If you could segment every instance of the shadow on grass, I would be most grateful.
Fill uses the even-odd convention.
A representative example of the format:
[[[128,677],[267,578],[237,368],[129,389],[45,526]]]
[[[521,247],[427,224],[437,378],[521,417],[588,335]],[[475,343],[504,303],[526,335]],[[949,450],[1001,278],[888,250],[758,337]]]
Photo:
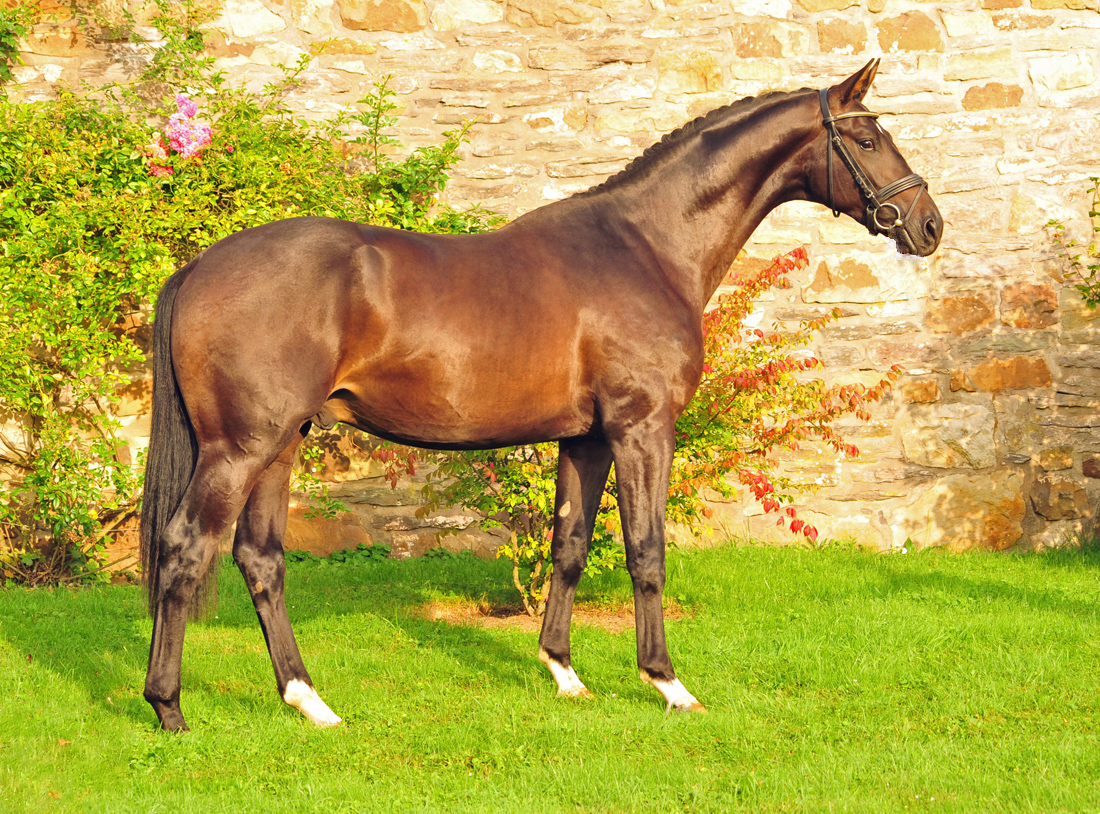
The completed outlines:
[[[453,625],[423,617],[423,608],[442,595],[501,604],[510,600],[511,575],[496,562],[430,560],[385,561],[354,565],[322,566],[294,564],[288,570],[286,600],[303,651],[317,648],[316,625],[340,618],[382,619],[405,638],[450,656],[472,678],[480,672],[519,686],[525,686],[537,664],[535,639],[529,634],[501,636],[472,625]],[[84,589],[0,590],[0,636],[16,650],[19,659],[47,669],[85,691],[91,703],[143,725],[155,726],[155,718],[141,695],[148,655],[150,623],[145,611],[143,589],[137,586],[107,586]],[[236,680],[233,676],[195,675],[194,665],[196,639],[218,629],[252,629],[262,642],[259,624],[244,583],[230,557],[219,562],[218,603],[210,618],[188,624],[188,644],[184,652],[184,696],[197,679],[209,686]],[[513,645],[517,635],[525,640],[521,648]],[[270,702],[256,714],[271,712]]]
[[[894,556],[884,556],[876,569],[881,576],[881,588],[891,593],[912,595],[916,598],[967,600],[995,600],[1042,612],[1100,621],[1100,597],[1096,588],[1079,595],[1025,583],[1029,580],[1017,568],[1005,569],[1005,573],[959,574],[959,563],[952,563],[947,558],[980,556],[995,561],[1000,558],[1019,560],[1014,565],[1033,567],[1037,573],[1049,569],[1067,572],[1076,570],[1091,576],[1100,566],[1100,557],[1095,553],[1071,551],[1052,551],[1039,553],[1015,554],[959,554],[928,557],[919,554],[903,564]]]
[[[9,643],[25,665],[38,665],[73,682],[86,692],[91,703],[143,723],[147,717],[136,702],[145,705],[139,684],[133,693],[135,676],[144,672],[150,642],[141,632],[141,621],[145,615],[144,598],[139,588],[103,586],[85,589],[62,588],[0,591],[0,636]]]

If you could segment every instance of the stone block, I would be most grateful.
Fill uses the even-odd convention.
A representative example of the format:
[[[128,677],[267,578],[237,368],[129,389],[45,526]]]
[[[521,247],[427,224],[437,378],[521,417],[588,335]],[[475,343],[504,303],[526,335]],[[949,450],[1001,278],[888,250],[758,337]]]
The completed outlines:
[[[301,49],[286,42],[271,42],[261,44],[255,48],[251,57],[251,62],[258,65],[275,66],[280,64],[289,66],[297,63],[298,59],[307,53]]]
[[[20,51],[27,52],[42,56],[66,58],[80,56],[89,51],[83,34],[75,24],[58,24],[56,25],[38,25],[28,32],[26,39],[20,46]]]
[[[998,31],[1024,31],[1036,29],[1046,29],[1054,25],[1054,19],[1052,15],[1038,14],[1027,14],[1015,11],[1007,11],[993,15],[993,24]]]
[[[1008,229],[1016,234],[1027,235],[1043,233],[1051,219],[1069,222],[1076,217],[1076,212],[1061,201],[1027,192],[1017,191],[1013,198],[1009,214]]]
[[[967,392],[971,393],[976,391],[975,387],[968,379],[965,373],[959,370],[951,370],[950,377],[949,388],[951,392]]]
[[[877,366],[890,366],[896,364],[925,367],[932,366],[941,366],[946,364],[949,352],[948,346],[939,338],[931,340],[919,337],[901,337],[886,339],[878,339],[868,342],[865,347],[865,353],[868,361]]]
[[[1014,546],[1022,539],[1027,506],[1023,494],[1024,477],[1022,473],[1003,470],[977,475],[954,474],[943,477],[922,494],[915,503],[894,513],[890,519],[894,534],[894,546],[899,548],[907,539],[918,547],[943,546],[953,551],[981,548],[1001,550]]]
[[[710,51],[694,49],[677,51],[662,52],[659,57],[658,72],[658,88],[668,93],[677,93],[692,94],[721,90],[724,84],[723,72],[718,55]]]
[[[428,14],[424,3],[419,0],[338,0],[341,18],[346,27],[353,30],[374,31],[388,31],[400,33],[409,33],[422,30],[428,24]]]
[[[1004,79],[1016,76],[1010,46],[993,46],[953,53],[946,57],[943,69],[943,79],[951,81],[964,81],[993,78]]]
[[[981,0],[981,7],[984,9],[997,11],[1020,8],[1023,4],[1023,0]]]
[[[610,131],[615,133],[642,134],[651,138],[653,133],[668,132],[683,124],[685,119],[684,110],[675,106],[653,106],[643,111],[629,110],[604,114],[597,119],[595,127],[599,131]]]
[[[538,175],[540,171],[537,167],[521,163],[488,163],[468,166],[464,169],[458,170],[464,177],[482,180],[498,180],[515,177],[530,178]]]
[[[150,413],[152,404],[152,378],[150,377],[134,379],[131,383],[118,391],[118,402],[112,407],[111,412],[118,417],[123,417],[143,415]]]
[[[962,334],[985,327],[993,323],[995,316],[994,308],[988,295],[976,293],[946,297],[929,303],[927,314],[927,326],[936,333]]]
[[[332,0],[289,0],[289,5],[292,26],[311,35],[324,35],[332,32],[331,11],[334,5]]]
[[[1074,481],[1063,477],[1045,477],[1040,479],[1033,485],[1030,495],[1032,505],[1036,513],[1047,520],[1056,521],[1078,518],[1088,514],[1088,499],[1084,488]]]
[[[1013,84],[1003,84],[995,81],[981,86],[973,86],[967,90],[962,101],[963,110],[976,111],[1019,107],[1023,97],[1023,90],[1020,86]]]
[[[1079,291],[1071,286],[1066,286],[1059,291],[1059,301],[1063,330],[1068,332],[1073,331],[1100,331],[1100,309],[1090,309],[1084,301]]]
[[[598,12],[586,3],[567,0],[509,0],[506,12],[507,21],[519,27],[552,27],[559,23],[573,25],[589,22],[596,18]]]
[[[326,556],[338,550],[357,548],[361,544],[370,546],[374,544],[374,539],[364,526],[358,515],[352,512],[343,513],[335,518],[314,517],[306,519],[305,514],[309,511],[307,506],[292,506],[289,511],[284,547],[289,550],[307,551],[320,556]]]
[[[1049,91],[1066,91],[1091,85],[1096,77],[1091,62],[1085,53],[1070,53],[1055,56],[1031,58],[1028,62],[1028,75],[1034,84]]]
[[[286,24],[282,17],[270,9],[260,0],[225,0],[220,18],[214,22],[214,27],[228,30],[236,39],[247,39],[266,34],[270,34],[285,30]]]
[[[954,38],[973,36],[989,33],[992,29],[992,23],[988,15],[977,14],[972,11],[956,13],[944,11],[941,16],[945,28],[949,37]]]
[[[593,47],[581,48],[569,45],[551,44],[530,49],[528,56],[528,65],[532,68],[555,71],[588,71],[611,63],[644,64],[650,60],[654,51],[650,46],[630,44],[603,44]]]
[[[502,21],[504,17],[504,4],[493,0],[444,0],[433,8],[430,18],[433,25],[439,31],[455,30],[467,25],[482,25]]]
[[[879,45],[885,53],[895,53],[901,51],[929,51],[940,52],[944,51],[944,41],[939,29],[929,16],[919,11],[910,11],[896,17],[883,19],[877,23]]]
[[[744,58],[777,57],[783,57],[783,48],[780,40],[776,37],[772,24],[765,22],[749,22],[734,25],[731,30],[733,38],[735,51],[738,57]]]
[[[867,29],[863,23],[842,18],[833,18],[819,21],[816,25],[820,50],[827,53],[860,54],[866,50],[867,38]]]
[[[629,159],[600,157],[593,156],[567,160],[550,162],[545,166],[546,173],[549,177],[559,179],[566,178],[597,177],[606,177],[616,173],[624,168]]]
[[[1092,479],[1100,479],[1100,456],[1089,456],[1082,461],[1082,470],[1085,477]]]
[[[652,75],[643,74],[626,76],[610,81],[587,94],[587,102],[600,105],[632,101],[642,99],[652,99],[657,87],[657,77]]]
[[[1060,367],[1079,368],[1100,369],[1100,351],[1076,351],[1060,354],[1057,359],[1057,363]]]
[[[336,56],[353,55],[370,55],[376,53],[378,49],[374,44],[348,37],[341,37],[328,40],[324,43],[323,54]]]
[[[730,71],[734,79],[755,82],[774,84],[780,82],[785,76],[784,69],[780,60],[759,58],[736,61],[732,64]]]
[[[1048,472],[1072,469],[1074,462],[1074,451],[1073,446],[1059,445],[1045,448],[1039,452],[1038,461],[1040,468]]]
[[[1022,282],[1008,285],[1001,291],[1001,320],[1004,324],[1017,328],[1028,330],[1050,327],[1058,322],[1058,297],[1052,286],[1046,283],[1030,283]]]
[[[937,468],[967,468],[980,469],[992,466],[996,463],[994,439],[995,414],[989,405],[971,403],[955,403],[930,406],[912,405],[900,412],[897,422],[906,459],[915,464]]]
[[[903,401],[907,403],[918,403],[922,404],[938,402],[940,398],[940,392],[939,383],[934,379],[907,379],[902,381],[898,389]]]
[[[524,69],[523,62],[518,55],[509,51],[497,50],[478,50],[471,59],[471,63],[476,70],[492,74],[511,73],[521,73]]]
[[[1050,386],[1052,382],[1050,370],[1045,359],[1039,356],[1019,356],[1009,359],[993,359],[968,371],[968,378],[978,390],[996,393],[1012,389],[1026,389]]]

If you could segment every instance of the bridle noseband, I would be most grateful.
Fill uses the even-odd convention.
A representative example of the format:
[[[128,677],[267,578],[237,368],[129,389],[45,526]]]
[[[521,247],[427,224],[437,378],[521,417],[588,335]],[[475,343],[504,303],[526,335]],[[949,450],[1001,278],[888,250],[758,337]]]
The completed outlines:
[[[833,151],[837,153],[849,171],[856,185],[867,204],[863,221],[867,229],[873,234],[893,234],[895,240],[903,239],[911,250],[916,249],[908,228],[908,220],[918,201],[927,188],[927,184],[919,175],[912,173],[878,190],[844,142],[836,127],[836,121],[859,117],[878,118],[879,114],[868,112],[853,112],[832,116],[828,101],[828,89],[820,89],[819,96],[821,110],[830,145],[827,150],[828,205],[836,218],[841,214],[834,204],[833,185]],[[911,187],[920,187],[908,209],[903,216],[899,207],[888,200]],[[885,210],[887,217],[886,223],[881,216]]]

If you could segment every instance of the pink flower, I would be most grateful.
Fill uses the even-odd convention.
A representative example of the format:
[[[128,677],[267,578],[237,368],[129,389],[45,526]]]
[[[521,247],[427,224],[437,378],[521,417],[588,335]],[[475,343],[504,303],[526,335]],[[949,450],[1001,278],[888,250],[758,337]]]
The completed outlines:
[[[167,146],[160,133],[154,133],[151,142],[140,150],[149,160],[149,173],[155,177],[167,177],[173,174],[174,170],[171,166],[162,163],[169,158],[169,150],[186,159],[197,155],[212,142],[212,128],[208,125],[200,124],[190,121],[198,114],[198,105],[185,94],[178,94],[175,98],[178,110],[169,117],[169,121],[163,130],[168,139]]]
[[[192,157],[210,144],[212,136],[212,129],[207,125],[199,125],[182,119],[177,115],[172,115],[165,131],[169,138],[169,144],[172,149],[184,158]]]
[[[191,100],[186,94],[179,94],[175,97],[175,101],[178,107],[179,114],[187,118],[193,118],[198,113],[198,107],[196,103]]]

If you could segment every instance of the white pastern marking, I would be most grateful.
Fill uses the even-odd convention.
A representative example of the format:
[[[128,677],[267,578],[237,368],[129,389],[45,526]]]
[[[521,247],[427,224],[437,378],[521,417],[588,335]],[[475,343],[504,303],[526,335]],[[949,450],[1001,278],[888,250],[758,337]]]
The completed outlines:
[[[566,667],[552,657],[544,650],[540,649],[539,654],[539,659],[549,670],[558,686],[560,695],[572,697],[590,697],[591,694],[580,680],[572,666]]]
[[[327,705],[312,687],[300,680],[294,679],[288,683],[282,699],[289,705],[295,708],[314,724],[318,726],[327,727],[338,725],[342,720]]]
[[[653,686],[662,694],[667,704],[666,713],[674,709],[678,711],[706,712],[705,708],[684,686],[679,679],[668,680],[650,677],[643,669],[639,674],[642,681]]]

